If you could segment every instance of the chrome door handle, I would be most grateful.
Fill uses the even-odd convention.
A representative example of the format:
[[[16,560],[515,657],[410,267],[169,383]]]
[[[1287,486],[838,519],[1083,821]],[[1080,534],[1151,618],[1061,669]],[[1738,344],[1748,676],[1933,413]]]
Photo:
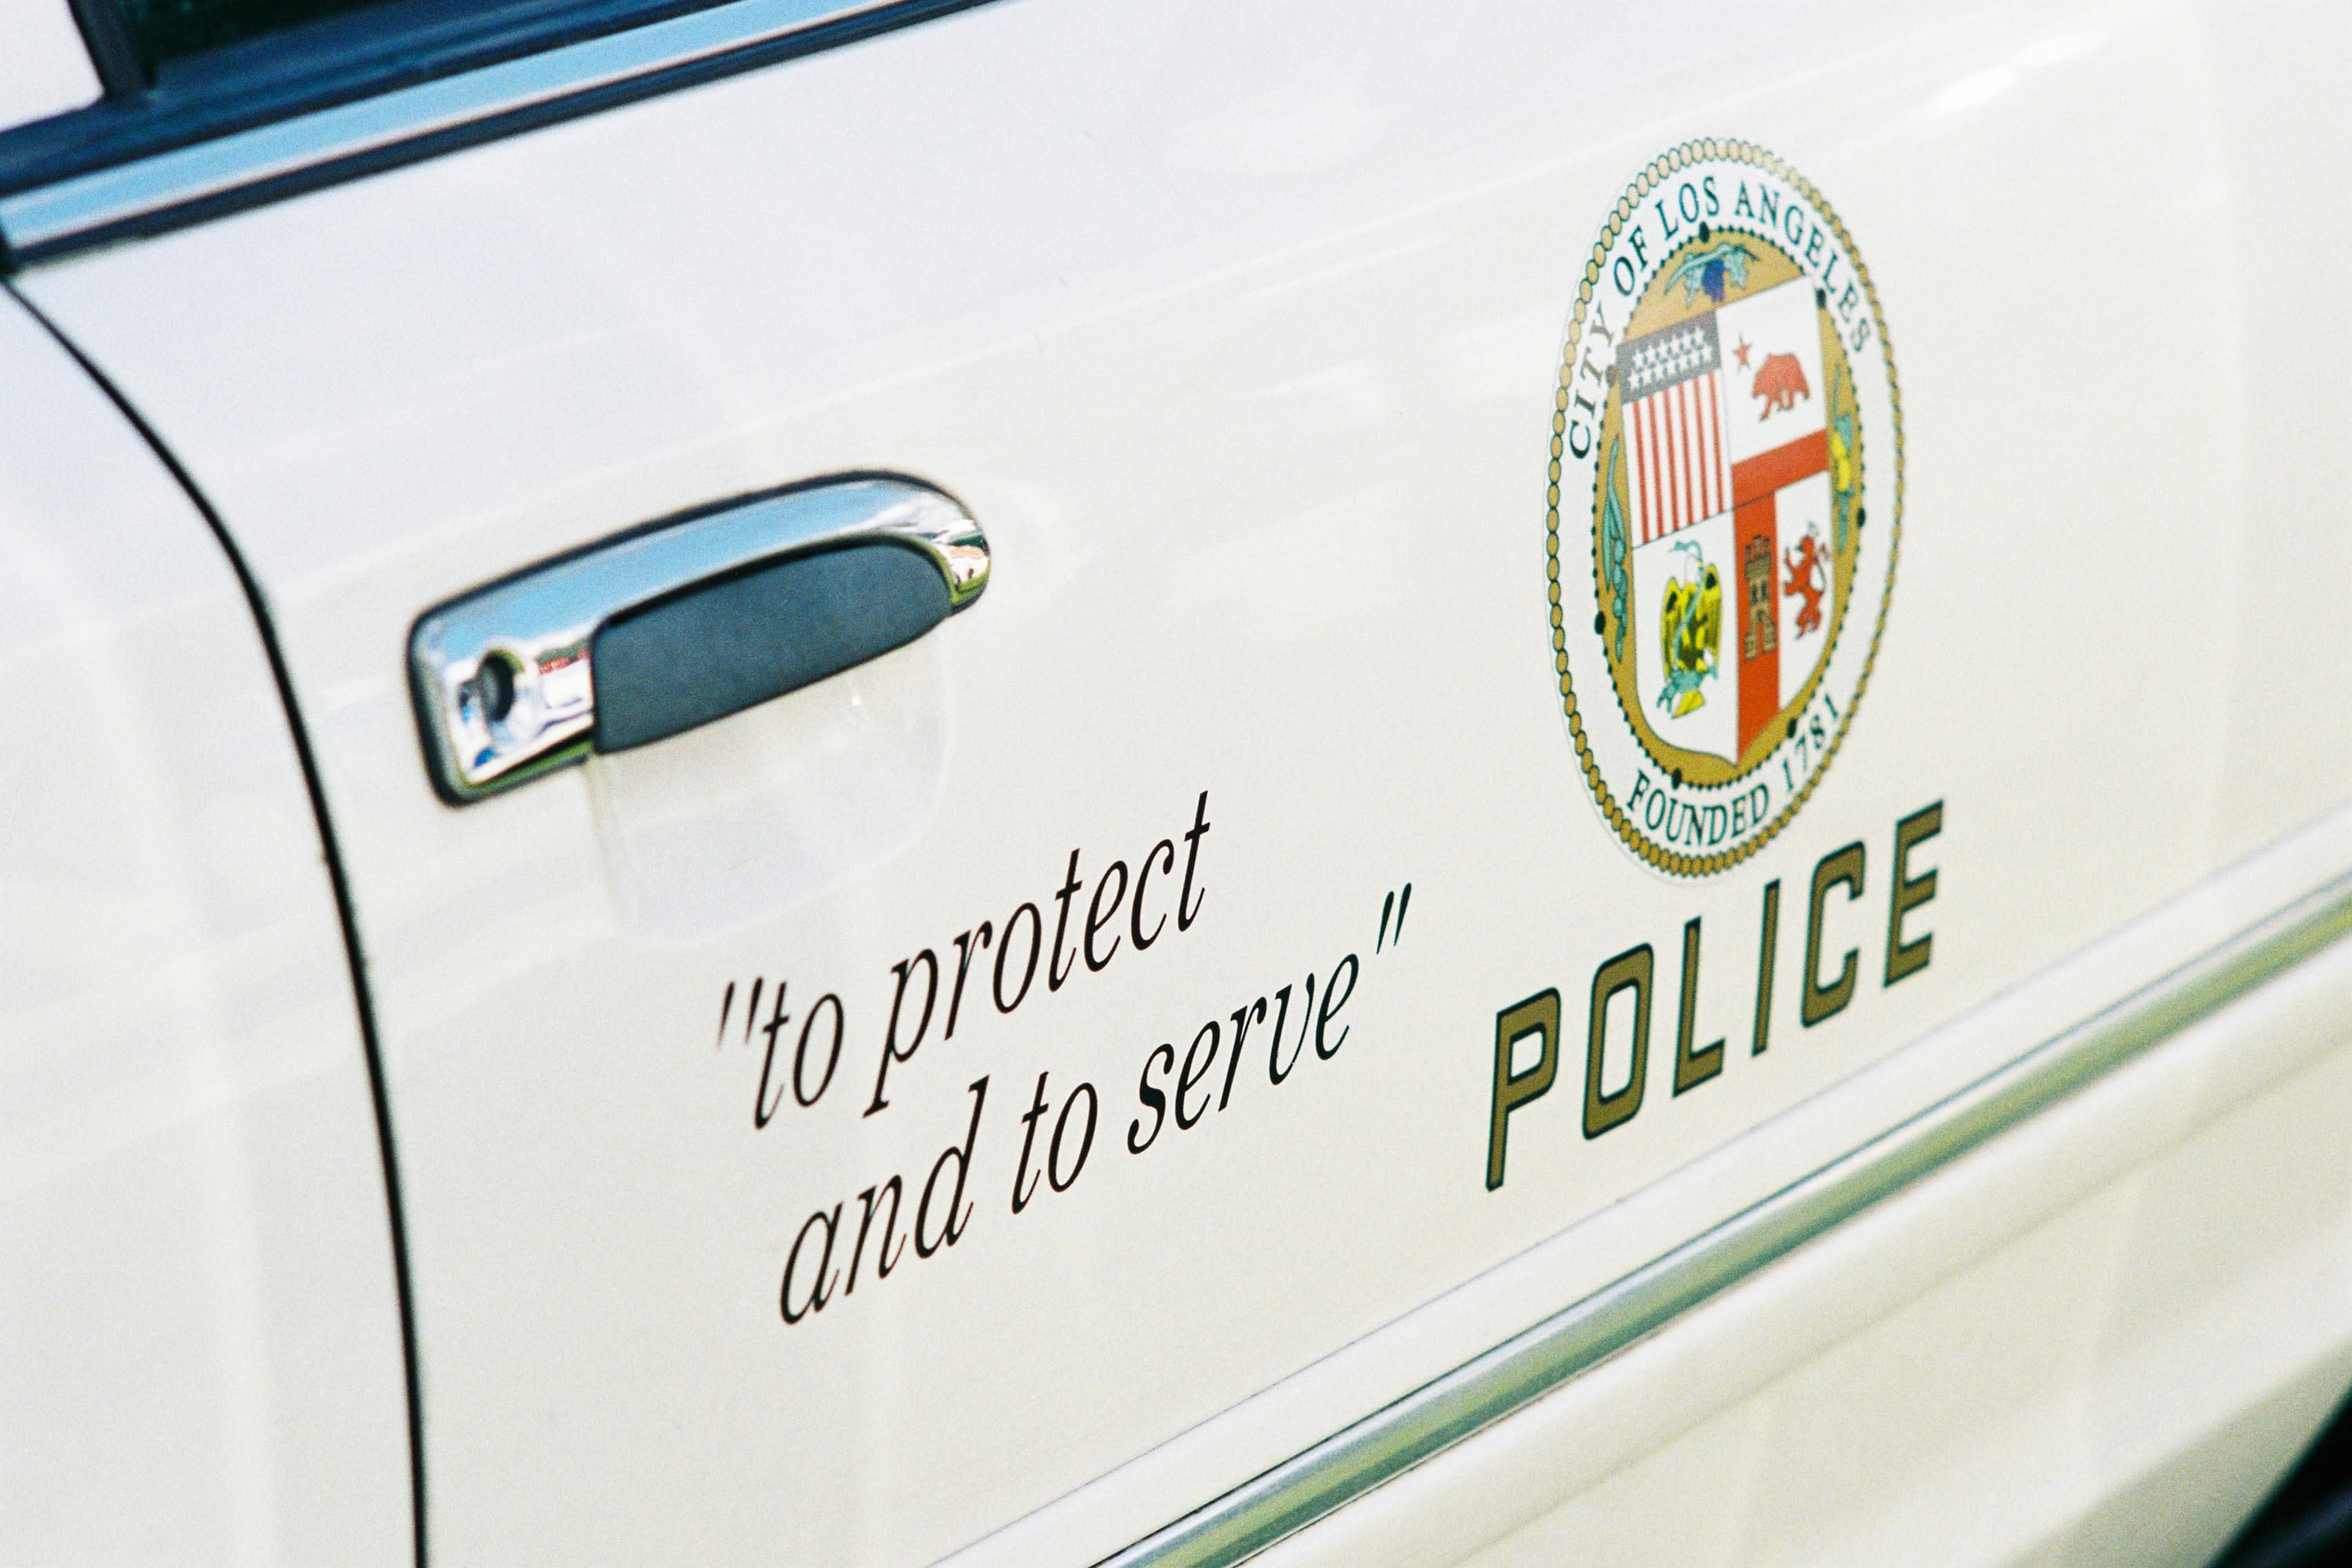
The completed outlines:
[[[409,646],[410,675],[430,776],[451,805],[477,800],[587,756],[647,743],[816,681],[911,640],[979,597],[991,571],[987,542],[972,517],[945,494],[908,480],[877,479],[842,481],[750,498],[647,528],[527,571],[435,608],[416,622]]]

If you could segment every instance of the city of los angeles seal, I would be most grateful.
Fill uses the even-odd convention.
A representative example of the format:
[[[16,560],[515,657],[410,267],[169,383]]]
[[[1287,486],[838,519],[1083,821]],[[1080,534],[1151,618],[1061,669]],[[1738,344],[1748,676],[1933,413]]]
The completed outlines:
[[[1579,285],[1556,399],[1548,486],[1551,619],[1559,691],[1585,779],[1609,826],[1643,861],[1670,873],[1704,876],[1736,864],[1767,842],[1803,804],[1838,749],[1863,696],[1889,602],[1899,536],[1902,475],[1900,408],[1885,322],[1859,253],[1822,195],[1777,156],[1738,141],[1697,141],[1675,148],[1640,173],[1608,216]]]

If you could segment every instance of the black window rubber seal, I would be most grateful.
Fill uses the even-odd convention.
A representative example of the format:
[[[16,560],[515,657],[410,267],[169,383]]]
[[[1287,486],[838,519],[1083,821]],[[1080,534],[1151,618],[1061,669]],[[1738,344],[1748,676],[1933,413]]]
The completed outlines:
[[[148,83],[110,0],[73,0],[108,95],[90,106],[0,132],[0,203],[87,175],[415,87],[703,12],[724,10],[735,0],[391,0],[161,65]],[[434,129],[189,197],[119,222],[99,223],[24,245],[0,218],[0,274],[102,244],[163,232],[329,184],[914,25],[988,0],[905,0],[860,5],[845,0],[840,7],[803,26],[630,76],[535,99],[452,128]]]

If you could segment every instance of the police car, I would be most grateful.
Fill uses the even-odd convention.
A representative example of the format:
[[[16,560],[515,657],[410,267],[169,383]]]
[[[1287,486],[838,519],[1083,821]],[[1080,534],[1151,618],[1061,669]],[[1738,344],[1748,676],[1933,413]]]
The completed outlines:
[[[1341,5],[1322,0],[0,0],[0,1558],[20,1563],[759,1563],[889,1567],[2320,1562],[2343,1537],[2342,1440],[2323,1441],[2352,1369],[2352,716],[2332,684],[2350,641],[2352,331],[2326,283],[2347,210],[2346,22],[2309,5]]]

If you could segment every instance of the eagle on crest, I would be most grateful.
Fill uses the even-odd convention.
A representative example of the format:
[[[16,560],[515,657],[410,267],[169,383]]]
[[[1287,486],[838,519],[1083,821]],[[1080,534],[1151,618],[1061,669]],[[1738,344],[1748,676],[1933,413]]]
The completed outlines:
[[[1681,717],[1705,705],[1699,684],[1717,672],[1722,619],[1722,592],[1717,570],[1694,543],[1677,541],[1675,550],[1690,553],[1692,575],[1669,578],[1664,589],[1660,622],[1661,648],[1665,677],[1656,704],[1672,717]]]

